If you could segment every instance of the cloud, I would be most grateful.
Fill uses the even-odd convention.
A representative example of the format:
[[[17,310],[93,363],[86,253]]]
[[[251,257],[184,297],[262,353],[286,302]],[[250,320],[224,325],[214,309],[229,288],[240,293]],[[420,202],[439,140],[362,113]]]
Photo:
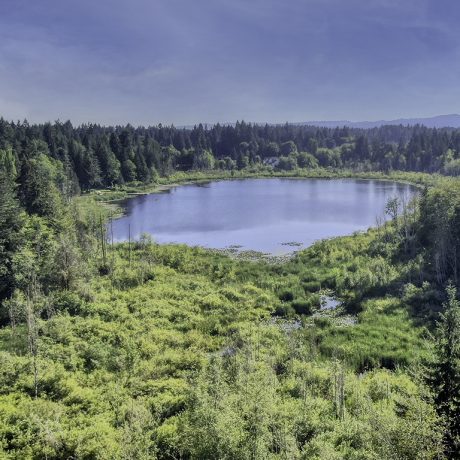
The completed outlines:
[[[431,0],[348,0],[292,0],[288,2],[277,0],[157,0],[78,2],[4,0],[4,14],[0,18],[0,110],[6,118],[29,118],[32,122],[68,118],[75,122],[152,124],[157,122],[183,124],[243,119],[257,121],[278,121],[326,118],[376,118],[423,115],[428,111],[455,112],[458,106],[459,34],[456,24],[460,6],[443,7]]]

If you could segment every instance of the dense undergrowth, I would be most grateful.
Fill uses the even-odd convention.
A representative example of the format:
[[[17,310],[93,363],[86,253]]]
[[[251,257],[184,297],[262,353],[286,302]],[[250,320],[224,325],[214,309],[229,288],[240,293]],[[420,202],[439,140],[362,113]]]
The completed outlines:
[[[456,458],[445,447],[447,418],[439,408],[439,395],[428,384],[431,363],[437,358],[432,337],[445,298],[444,289],[449,280],[458,285],[458,225],[460,213],[460,192],[457,180],[403,173],[405,179],[429,186],[414,205],[391,203],[387,210],[392,221],[366,232],[316,243],[287,261],[247,260],[204,249],[177,245],[158,245],[146,237],[135,243],[108,244],[103,220],[111,213],[92,194],[65,204],[49,181],[37,180],[29,191],[31,208],[26,213],[17,202],[13,183],[2,182],[0,210],[3,251],[2,292],[0,340],[0,459],[215,459],[425,459]],[[338,310],[321,310],[321,295],[334,295],[343,302]],[[188,175],[168,178],[168,182],[207,179]]]
[[[283,265],[237,260],[198,248],[154,244],[147,239],[130,248],[127,244],[115,245],[107,254],[110,273],[93,277],[88,284],[81,282],[75,292],[61,292],[51,299],[46,311],[43,307],[38,322],[38,396],[35,392],[26,325],[0,329],[0,421],[0,445],[6,458],[313,458],[434,458],[441,448],[438,421],[427,391],[407,369],[429,352],[424,338],[425,328],[415,326],[405,304],[395,296],[362,301],[353,297],[388,281],[364,275],[376,260],[371,251],[377,232],[370,233],[321,242]],[[319,291],[327,287],[346,300],[358,323],[341,324],[339,314],[319,312]],[[393,278],[392,267],[382,266],[380,271]],[[307,314],[299,322],[297,314]]]

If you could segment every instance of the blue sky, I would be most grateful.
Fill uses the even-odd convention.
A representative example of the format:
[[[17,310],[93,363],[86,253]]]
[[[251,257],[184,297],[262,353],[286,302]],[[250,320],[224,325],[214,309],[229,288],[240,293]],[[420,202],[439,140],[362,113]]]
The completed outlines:
[[[376,120],[460,112],[460,2],[456,0],[107,0],[0,0],[0,114],[8,119],[25,119],[35,122],[71,119],[73,123],[96,122],[107,124],[193,124],[199,122],[227,122],[236,120],[277,122],[315,120]]]

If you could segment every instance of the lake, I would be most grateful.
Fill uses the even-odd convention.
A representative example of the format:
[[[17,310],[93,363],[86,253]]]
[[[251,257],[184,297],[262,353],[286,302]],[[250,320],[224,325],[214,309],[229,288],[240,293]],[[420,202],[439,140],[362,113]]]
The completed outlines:
[[[178,186],[161,193],[137,196],[123,201],[124,216],[113,221],[113,231],[114,241],[128,241],[129,231],[133,240],[145,233],[151,234],[156,242],[163,243],[175,242],[214,248],[237,247],[244,250],[253,250],[279,255],[306,247],[321,239],[350,234],[375,226],[377,217],[383,217],[386,203],[389,198],[396,196],[407,199],[417,191],[412,185],[388,181],[349,179],[298,179],[272,178],[214,181],[209,183]]]

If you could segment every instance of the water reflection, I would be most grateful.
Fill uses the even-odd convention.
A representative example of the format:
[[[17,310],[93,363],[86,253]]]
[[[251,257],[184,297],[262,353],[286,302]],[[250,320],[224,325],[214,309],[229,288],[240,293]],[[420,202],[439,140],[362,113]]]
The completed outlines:
[[[244,179],[240,180],[210,182],[205,185],[187,185],[174,188],[165,193],[140,196],[127,200],[123,204],[126,215],[113,222],[113,232],[115,241],[127,240],[130,226],[131,236],[135,240],[143,233],[150,233],[158,243],[176,242],[222,249],[234,245],[247,249],[277,254],[283,254],[309,245],[319,239],[348,234],[374,226],[378,216],[382,216],[388,199],[395,196],[408,198],[415,193],[415,188],[409,185],[388,181],[341,179],[326,180],[322,179]]]

